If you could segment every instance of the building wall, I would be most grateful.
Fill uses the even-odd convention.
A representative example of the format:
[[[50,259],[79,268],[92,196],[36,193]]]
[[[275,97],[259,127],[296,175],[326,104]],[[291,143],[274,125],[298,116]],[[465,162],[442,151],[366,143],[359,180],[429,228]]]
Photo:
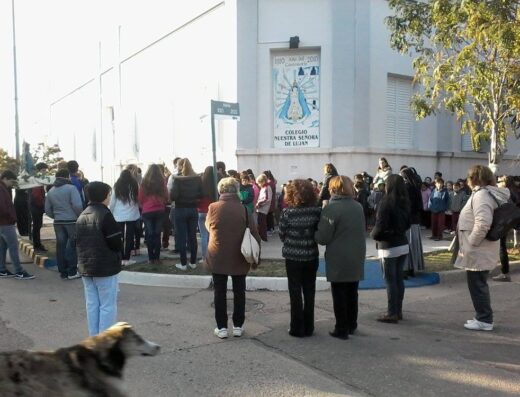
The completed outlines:
[[[413,137],[411,147],[404,149],[390,149],[386,142],[386,91],[389,76],[412,77],[411,57],[399,55],[389,47],[389,35],[383,20],[390,13],[385,0],[286,0],[282,2],[274,0],[252,0],[238,3],[238,98],[243,112],[238,127],[238,169],[251,168],[257,172],[267,169],[271,169],[280,182],[300,177],[322,178],[323,164],[333,162],[341,173],[351,175],[365,170],[374,174],[379,156],[384,155],[397,171],[402,164],[413,166],[424,176],[431,175],[438,169],[448,178],[464,177],[468,167],[476,162],[487,163],[487,155],[461,151],[462,138],[458,133],[460,125],[452,116],[445,114],[413,122]],[[319,49],[321,57],[321,75],[320,148],[273,148],[273,122],[272,55],[281,51],[297,53],[305,49]],[[300,50],[289,50],[289,37],[297,35],[300,39]],[[520,172],[510,156],[501,168],[516,173]],[[516,156],[520,147],[517,142],[512,142],[509,154]]]
[[[144,3],[133,4],[129,10],[121,10],[125,15],[119,19],[117,13],[106,25],[107,34],[102,38],[98,54],[99,70],[91,75],[83,76],[84,85],[71,86],[56,94],[57,99],[51,106],[51,130],[60,144],[65,158],[76,158],[90,180],[101,179],[112,184],[125,164],[137,163],[145,170],[149,163],[164,163],[171,168],[171,160],[176,156],[189,157],[196,171],[202,172],[212,161],[211,142],[210,99],[236,102],[236,5],[234,0],[202,0],[190,3],[180,2],[172,9],[172,2],[159,2],[156,8]],[[220,121],[216,123],[217,133],[217,158],[227,162],[230,167],[236,167],[236,122]],[[142,20],[157,22],[143,28]]]

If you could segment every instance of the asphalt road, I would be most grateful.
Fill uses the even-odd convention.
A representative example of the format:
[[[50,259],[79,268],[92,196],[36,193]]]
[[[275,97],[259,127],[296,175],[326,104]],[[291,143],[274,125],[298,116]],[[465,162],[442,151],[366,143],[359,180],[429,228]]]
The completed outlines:
[[[162,345],[161,355],[149,358],[135,358],[129,361],[125,373],[125,386],[130,396],[442,396],[520,396],[520,274],[516,273],[512,283],[490,283],[497,330],[489,333],[467,331],[461,326],[473,313],[467,288],[462,282],[406,290],[404,309],[405,320],[398,325],[380,324],[374,320],[387,304],[385,291],[361,291],[359,332],[346,342],[332,338],[327,333],[334,326],[330,292],[319,292],[316,299],[316,335],[310,338],[295,339],[287,335],[289,308],[288,293],[263,291],[247,293],[246,333],[242,338],[218,339],[212,333],[215,326],[212,305],[212,291],[120,285],[119,320],[133,324],[139,334]],[[21,281],[10,279],[0,279],[0,350],[30,349],[46,350],[74,344],[87,336],[82,284],[80,280],[61,281],[56,272],[39,269],[29,263],[26,268],[37,275],[37,280]]]

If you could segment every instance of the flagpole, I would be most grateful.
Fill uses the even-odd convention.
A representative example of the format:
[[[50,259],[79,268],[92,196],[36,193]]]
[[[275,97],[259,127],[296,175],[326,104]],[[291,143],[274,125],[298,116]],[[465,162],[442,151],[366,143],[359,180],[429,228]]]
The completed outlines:
[[[20,160],[19,135],[19,123],[18,110],[17,75],[17,65],[16,48],[15,25],[15,15],[14,0],[12,0],[12,16],[13,38],[13,49],[14,71],[14,91],[15,113],[15,133],[16,155],[16,160]]]

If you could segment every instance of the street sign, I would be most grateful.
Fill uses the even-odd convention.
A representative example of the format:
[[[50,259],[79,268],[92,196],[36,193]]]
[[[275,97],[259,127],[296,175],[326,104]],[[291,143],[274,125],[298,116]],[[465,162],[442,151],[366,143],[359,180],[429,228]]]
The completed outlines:
[[[239,103],[232,103],[220,101],[215,101],[211,100],[211,108],[212,114],[215,118],[219,119],[223,119],[230,118],[236,120],[240,119]]]
[[[217,184],[218,180],[217,176],[216,159],[216,140],[215,123],[215,119],[227,119],[238,120],[240,119],[239,104],[237,103],[233,103],[218,101],[211,100],[211,120],[212,140],[213,162],[213,172],[215,188],[216,195],[215,199],[218,200],[218,195]]]

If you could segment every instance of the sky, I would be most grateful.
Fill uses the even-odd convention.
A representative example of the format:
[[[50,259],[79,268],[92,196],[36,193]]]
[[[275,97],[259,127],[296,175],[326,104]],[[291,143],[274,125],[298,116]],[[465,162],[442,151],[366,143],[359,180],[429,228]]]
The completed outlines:
[[[77,0],[15,0],[15,15],[18,87],[18,105],[20,132],[20,144],[25,140],[32,144],[53,138],[49,136],[49,105],[70,81],[71,75],[67,70],[75,70],[75,77],[79,68],[89,75],[88,71],[96,66],[94,58],[77,53],[80,49],[91,48],[98,40],[96,36],[102,33],[105,19],[103,15],[98,15],[100,0],[81,1]],[[11,0],[2,0],[0,4],[0,51],[2,61],[0,65],[0,138],[0,146],[14,156],[15,152],[15,122],[12,7]],[[115,2],[108,2],[109,6],[103,5],[104,9],[115,6]],[[87,58],[90,62],[83,62]]]

